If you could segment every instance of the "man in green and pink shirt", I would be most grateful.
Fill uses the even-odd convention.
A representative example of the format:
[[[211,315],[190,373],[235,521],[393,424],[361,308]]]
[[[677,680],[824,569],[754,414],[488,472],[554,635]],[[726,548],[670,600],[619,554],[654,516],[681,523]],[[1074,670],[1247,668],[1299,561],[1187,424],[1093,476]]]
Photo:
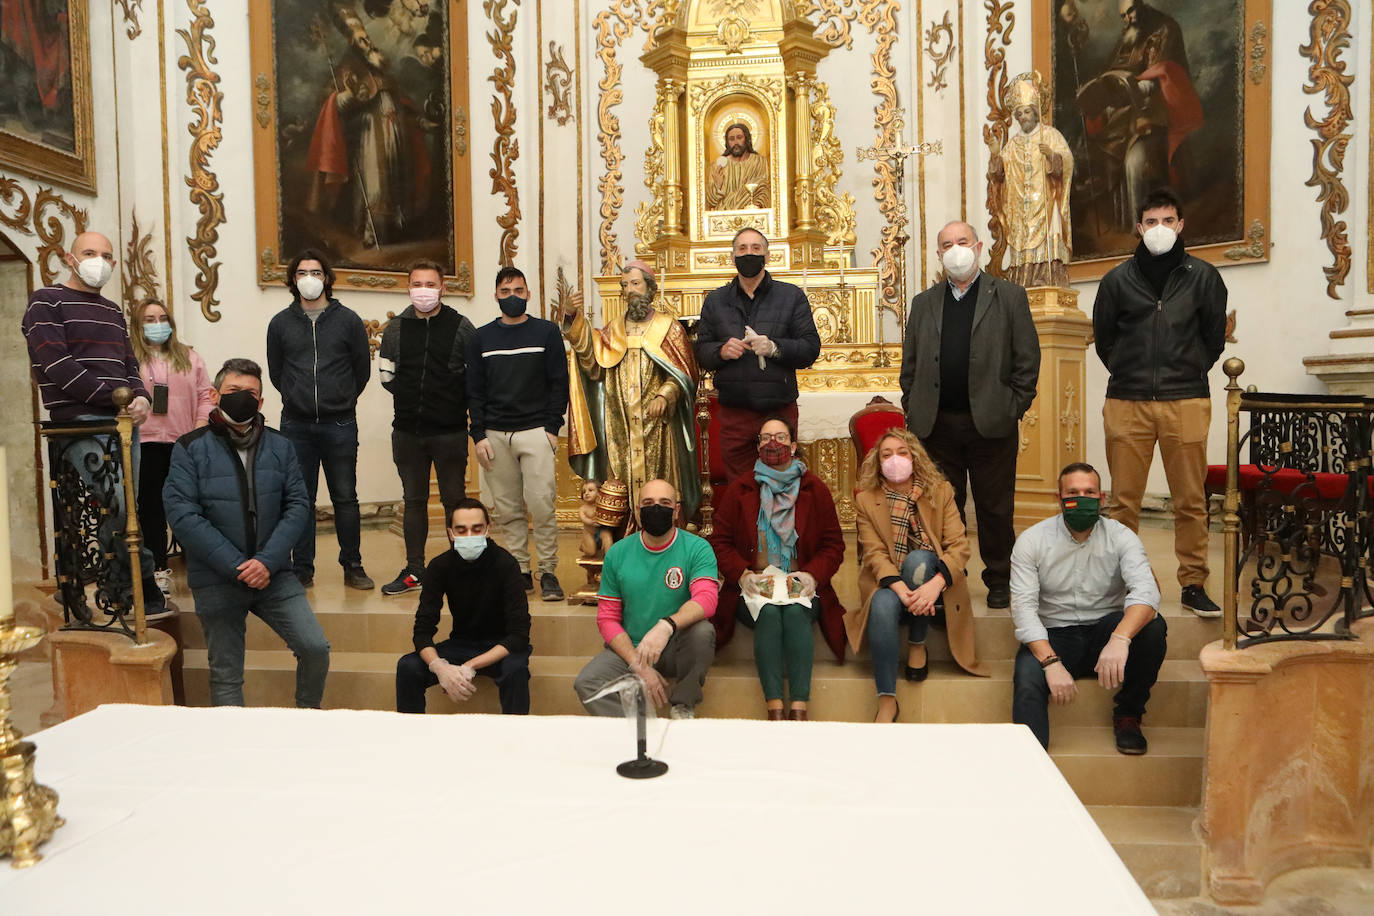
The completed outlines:
[[[608,685],[632,672],[642,680],[649,703],[658,706],[670,703],[672,718],[691,718],[701,698],[706,675],[714,656],[715,632],[709,618],[715,613],[718,591],[716,559],[708,541],[673,526],[679,509],[678,494],[666,480],[652,480],[642,487],[638,504],[639,532],[614,544],[606,554],[598,596],[597,624],[607,646],[582,669],[573,686],[590,715],[622,716],[622,704],[617,694],[591,699]],[[671,688],[665,678],[675,679]]]

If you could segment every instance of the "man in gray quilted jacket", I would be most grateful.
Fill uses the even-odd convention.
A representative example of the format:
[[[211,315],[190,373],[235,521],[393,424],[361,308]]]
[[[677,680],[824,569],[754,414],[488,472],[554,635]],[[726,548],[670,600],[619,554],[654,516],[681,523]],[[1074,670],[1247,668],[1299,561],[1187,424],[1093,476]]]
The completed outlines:
[[[230,358],[216,375],[210,424],[181,437],[174,447],[163,496],[168,523],[182,546],[196,610],[207,643],[212,705],[244,705],[245,624],[248,612],[255,613],[281,637],[297,658],[296,706],[320,707],[329,665],[330,647],[291,565],[291,551],[309,519],[311,505],[292,443],[276,430],[266,427],[262,414],[262,370],[253,360]]]

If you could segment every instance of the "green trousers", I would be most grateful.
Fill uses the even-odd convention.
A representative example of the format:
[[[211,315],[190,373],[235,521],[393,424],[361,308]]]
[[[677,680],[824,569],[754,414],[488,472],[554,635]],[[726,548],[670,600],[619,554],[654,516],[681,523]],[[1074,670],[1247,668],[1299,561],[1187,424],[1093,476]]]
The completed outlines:
[[[813,626],[819,615],[819,598],[808,604],[764,605],[756,622],[741,597],[735,615],[741,624],[754,631],[754,656],[765,700],[782,700],[784,675],[789,682],[791,702],[809,702],[814,648]]]

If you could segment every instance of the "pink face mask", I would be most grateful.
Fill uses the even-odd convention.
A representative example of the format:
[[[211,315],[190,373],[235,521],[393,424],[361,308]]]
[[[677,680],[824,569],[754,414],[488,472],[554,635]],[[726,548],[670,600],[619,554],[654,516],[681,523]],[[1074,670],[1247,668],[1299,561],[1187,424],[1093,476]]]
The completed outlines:
[[[441,294],[439,289],[428,287],[414,287],[409,290],[410,300],[416,310],[424,314],[431,312],[438,306]]]
[[[913,471],[912,460],[908,457],[897,453],[888,457],[881,462],[881,468],[884,478],[891,483],[898,484],[904,483],[911,478]]]

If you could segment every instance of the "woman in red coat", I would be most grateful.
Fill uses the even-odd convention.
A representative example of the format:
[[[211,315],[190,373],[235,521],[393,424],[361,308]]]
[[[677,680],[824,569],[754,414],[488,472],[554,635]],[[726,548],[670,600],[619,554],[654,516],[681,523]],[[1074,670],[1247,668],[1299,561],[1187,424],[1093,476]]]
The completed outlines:
[[[711,538],[723,583],[714,622],[720,647],[732,637],[736,620],[754,630],[754,654],[770,720],[807,720],[813,653],[813,623],[819,617],[824,638],[840,661],[844,656],[844,611],[830,583],[843,560],[845,545],[832,495],[823,482],[796,457],[796,432],[784,418],[774,416],[764,421],[759,434],[759,456],[754,471],[731,482],[718,499]],[[742,596],[774,597],[753,614]],[[790,710],[784,715],[783,687],[784,671],[790,688]],[[769,577],[760,573],[772,566],[786,575]]]

